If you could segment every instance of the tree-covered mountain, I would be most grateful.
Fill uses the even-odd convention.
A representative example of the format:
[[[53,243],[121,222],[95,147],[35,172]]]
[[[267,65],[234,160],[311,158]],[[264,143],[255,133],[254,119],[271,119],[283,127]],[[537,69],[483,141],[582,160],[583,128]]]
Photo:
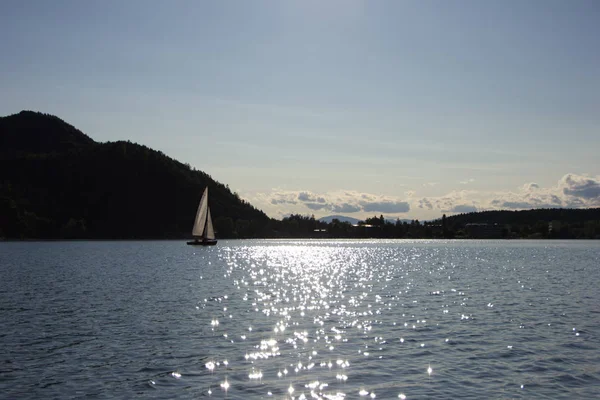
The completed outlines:
[[[92,139],[74,127],[55,116],[29,111],[23,111],[19,113],[5,117],[0,117],[0,155],[9,158],[22,157],[33,154],[59,153],[95,144]]]
[[[581,238],[594,239],[600,238],[600,208],[578,209],[560,209],[538,209],[514,211],[503,210],[474,212],[451,216],[431,222],[431,225],[442,227],[447,237],[469,237],[468,229],[469,225],[485,224],[494,225],[501,227],[501,237],[508,238],[546,238],[577,239]]]
[[[181,238],[190,236],[194,217],[202,191],[205,186],[209,187],[211,211],[216,229],[222,237],[248,237],[265,234],[270,220],[265,214],[240,198],[226,186],[214,180],[208,175],[145,146],[125,141],[99,143],[55,116],[29,111],[24,111],[17,114],[0,118],[0,237],[13,238]]]
[[[581,223],[592,220],[600,220],[600,208],[578,209],[571,209],[556,208],[552,209],[538,209],[515,211],[502,210],[474,212],[455,215],[447,217],[447,224],[462,226],[471,223],[505,224],[512,225],[534,225],[540,222],[547,223],[555,221],[560,221],[563,223]],[[441,220],[436,221],[441,223]]]

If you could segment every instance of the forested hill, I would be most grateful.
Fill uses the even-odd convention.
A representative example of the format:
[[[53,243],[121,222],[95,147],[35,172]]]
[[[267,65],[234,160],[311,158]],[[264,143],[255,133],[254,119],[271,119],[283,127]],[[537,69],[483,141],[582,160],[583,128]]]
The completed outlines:
[[[246,237],[260,235],[269,223],[268,217],[206,174],[145,146],[125,141],[99,143],[55,116],[24,110],[18,114],[0,118],[0,238],[86,238],[109,239],[140,238],[189,238],[200,196],[205,186],[209,187],[211,212],[215,226],[221,237]]]
[[[511,238],[549,238],[572,239],[600,239],[600,208],[590,208],[588,209],[536,209],[516,211],[501,210],[476,212],[456,215],[430,222],[431,225],[443,226],[447,237],[463,237],[469,233],[465,228],[470,224],[481,224],[496,225],[502,227],[502,237]]]
[[[5,117],[0,117],[0,155],[8,157],[16,157],[42,153],[64,152],[73,149],[95,144],[91,138],[71,125],[54,116],[30,111],[23,111],[19,113]]]
[[[573,223],[584,223],[590,221],[600,221],[600,208],[591,208],[589,209],[537,209],[517,211],[500,210],[475,212],[455,215],[447,217],[447,224],[463,226],[470,223],[482,223],[512,225],[528,225],[533,226],[540,223],[546,224],[555,221],[559,221],[564,224]]]

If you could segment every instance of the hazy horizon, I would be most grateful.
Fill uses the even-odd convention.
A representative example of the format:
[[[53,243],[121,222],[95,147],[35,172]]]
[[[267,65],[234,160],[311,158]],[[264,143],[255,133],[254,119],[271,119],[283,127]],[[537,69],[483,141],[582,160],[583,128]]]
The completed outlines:
[[[600,166],[597,153],[600,146],[600,55],[598,48],[600,5],[592,1],[456,1],[336,1],[168,2],[132,0],[127,2],[5,1],[0,19],[2,62],[0,66],[0,115],[11,115],[24,109],[54,114],[98,141],[129,140],[151,147],[211,175],[270,216],[278,218],[291,213],[312,214],[318,217],[337,214],[360,219],[382,214],[388,218],[428,220],[455,213],[486,210],[600,206]]]

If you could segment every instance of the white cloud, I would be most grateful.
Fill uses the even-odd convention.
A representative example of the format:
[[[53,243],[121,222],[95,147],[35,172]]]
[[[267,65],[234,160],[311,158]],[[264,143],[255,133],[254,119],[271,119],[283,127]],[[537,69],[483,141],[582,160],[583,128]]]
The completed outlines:
[[[573,174],[566,174],[559,183],[562,188],[563,194],[591,202],[592,204],[599,205],[600,203],[600,177],[593,178],[585,176],[581,176]]]
[[[283,204],[297,204],[296,197],[293,193],[285,192],[275,192],[269,199],[270,203],[274,205]]]
[[[274,198],[272,199],[271,200],[271,204],[295,204],[298,203],[292,200],[282,199],[278,199]]]
[[[580,175],[570,173],[565,175],[559,180],[555,186],[543,187],[536,183],[527,183],[520,187],[517,191],[501,192],[493,193],[491,197],[486,200],[485,209],[511,209],[515,210],[543,208],[580,208],[600,206],[600,178],[592,178],[588,176]]]
[[[332,211],[336,213],[354,213],[362,211],[360,206],[348,203],[342,203],[340,204],[333,204],[332,207]]]
[[[407,202],[399,201],[375,201],[371,202],[361,202],[360,204],[365,212],[379,212],[393,214],[401,213],[405,213],[410,210],[410,206]]]
[[[443,213],[451,214],[490,210],[516,210],[542,208],[583,208],[600,206],[600,176],[595,177],[570,173],[565,175],[553,186],[544,187],[536,183],[530,182],[508,191],[455,190],[440,196],[416,197],[416,191],[406,191],[402,197],[387,196],[347,190],[316,193],[304,190],[295,191],[274,189],[266,193],[259,193],[245,197],[249,202],[272,216],[281,217],[290,213],[317,213],[321,215],[336,214],[354,215],[359,218],[374,214],[384,214],[390,217],[407,217],[423,219],[439,217]]]
[[[529,191],[534,190],[539,188],[539,185],[536,183],[525,183],[527,184],[523,185],[523,189]]]
[[[318,194],[308,191],[289,191],[274,189],[269,193],[256,194],[247,199],[251,204],[255,204],[259,208],[264,207],[266,202],[271,210],[274,205],[278,210],[277,215],[289,214],[290,210],[294,212],[301,213],[316,211],[347,214],[364,213],[403,214],[408,212],[412,206],[406,201],[395,197],[350,191],[340,191]]]
[[[593,178],[589,176],[572,174],[566,174],[554,186],[544,187],[532,182],[524,184],[513,191],[489,192],[469,190],[454,191],[442,196],[422,198],[414,201],[415,210],[419,209],[423,212],[458,213],[491,210],[517,210],[543,208],[583,208],[600,206],[600,177]]]
[[[593,178],[586,176],[569,173],[563,176],[555,186],[544,188],[534,183],[529,183],[524,185],[516,192],[496,193],[494,197],[489,203],[492,209],[522,209],[545,208],[580,208],[600,206],[600,178]]]
[[[304,205],[308,208],[312,210],[319,210],[326,209],[330,209],[331,206],[325,203],[321,203],[305,202]]]
[[[431,201],[426,198],[425,198],[418,200],[418,207],[421,208],[425,208],[429,210],[432,210],[433,208]]]
[[[453,191],[443,196],[426,198],[433,207],[433,208],[445,213],[470,212],[478,208],[479,197],[479,192],[471,190],[462,190],[458,191]],[[422,201],[423,206],[427,204]],[[460,210],[468,210],[470,211],[457,211]]]
[[[317,196],[313,194],[310,192],[300,192],[297,197],[300,201],[304,202],[308,202],[325,203],[326,201],[323,197]]]

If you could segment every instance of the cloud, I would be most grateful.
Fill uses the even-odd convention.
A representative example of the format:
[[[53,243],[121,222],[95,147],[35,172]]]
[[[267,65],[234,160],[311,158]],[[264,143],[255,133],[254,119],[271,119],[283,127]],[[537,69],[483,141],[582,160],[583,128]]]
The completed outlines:
[[[475,179],[471,178],[463,181],[459,181],[459,183],[465,185],[475,182]]]
[[[567,206],[564,201],[546,189],[540,189],[540,193],[531,193],[521,192],[515,193],[511,192],[499,194],[496,194],[496,198],[492,199],[489,203],[490,209],[504,209],[519,210],[545,208],[555,208]]]
[[[425,208],[429,202],[432,206],[431,210],[436,209],[444,213],[463,212],[469,212],[471,211],[459,211],[461,206],[469,205],[473,207],[477,207],[479,192],[471,190],[461,190],[459,191],[453,191],[443,196],[435,197],[429,197],[421,200],[421,203]],[[458,206],[457,210],[454,209]]]
[[[570,196],[586,200],[590,200],[595,203],[600,203],[600,180],[591,178],[584,176],[579,176],[572,174],[567,174],[561,179],[560,183],[564,194]]]
[[[297,202],[292,200],[272,198],[270,202],[275,205],[280,204],[296,204]]]
[[[570,208],[580,208],[600,206],[600,178],[593,178],[586,176],[569,173],[565,175],[559,180],[555,186],[543,187],[535,183],[529,183],[525,184],[515,192],[496,193],[489,203],[491,209],[511,209],[516,210],[546,208],[557,208],[561,207]]]
[[[360,193],[360,198],[364,200],[369,202],[374,201],[377,199],[377,196],[370,194],[366,193],[362,193],[361,195]],[[349,193],[347,192],[347,194],[351,194]]]
[[[430,210],[434,209],[432,204],[427,198],[423,198],[418,201],[419,205],[417,206],[420,208],[426,208]]]
[[[476,212],[477,210],[478,209],[474,206],[470,205],[455,205],[450,211],[449,209],[450,212],[459,213],[465,213]]]
[[[349,191],[337,191],[318,194],[308,191],[289,191],[273,189],[270,193],[256,193],[253,198],[264,204],[266,202],[275,207],[285,207],[285,210],[278,208],[276,212],[280,214],[291,211],[301,213],[308,210],[315,211],[325,211],[348,214],[363,212],[373,212],[389,214],[396,214],[405,213],[409,211],[411,207],[407,201],[393,197],[361,192]],[[253,199],[251,197],[250,202],[252,203]]]
[[[313,202],[324,203],[327,201],[322,197],[320,197],[316,196],[309,192],[300,192],[298,195],[298,200],[305,202]]]
[[[327,204],[321,203],[305,202],[307,203],[304,203],[305,206],[312,210],[319,210],[327,208],[330,208],[331,206]]]
[[[553,185],[547,186],[532,182],[522,184],[511,190],[499,191],[455,190],[440,196],[416,197],[416,191],[406,191],[399,197],[345,190],[316,193],[305,190],[287,190],[273,189],[268,192],[255,192],[244,198],[257,207],[274,216],[292,213],[304,213],[317,212],[322,215],[333,214],[362,214],[361,217],[373,213],[394,217],[409,213],[410,217],[427,218],[446,214],[491,210],[516,210],[546,208],[577,208],[600,207],[600,176],[579,175],[568,172]]]
[[[361,202],[362,209],[366,212],[378,212],[395,214],[398,213],[405,213],[410,210],[410,206],[407,202],[399,201],[381,201],[377,202]]]
[[[275,192],[277,193],[273,193],[270,197],[270,203],[274,205],[285,204],[297,204],[297,202],[293,193],[285,192]]]
[[[336,213],[355,213],[361,211],[361,207],[360,206],[347,203],[343,203],[339,204],[332,204],[332,206],[331,210]]]
[[[535,208],[533,207],[532,207],[531,203],[526,202],[510,201],[505,201],[497,200],[497,199],[492,201],[492,204],[498,206],[503,209],[526,209]]]
[[[311,195],[306,192],[300,192],[298,195],[298,200],[303,201],[311,201]]]

